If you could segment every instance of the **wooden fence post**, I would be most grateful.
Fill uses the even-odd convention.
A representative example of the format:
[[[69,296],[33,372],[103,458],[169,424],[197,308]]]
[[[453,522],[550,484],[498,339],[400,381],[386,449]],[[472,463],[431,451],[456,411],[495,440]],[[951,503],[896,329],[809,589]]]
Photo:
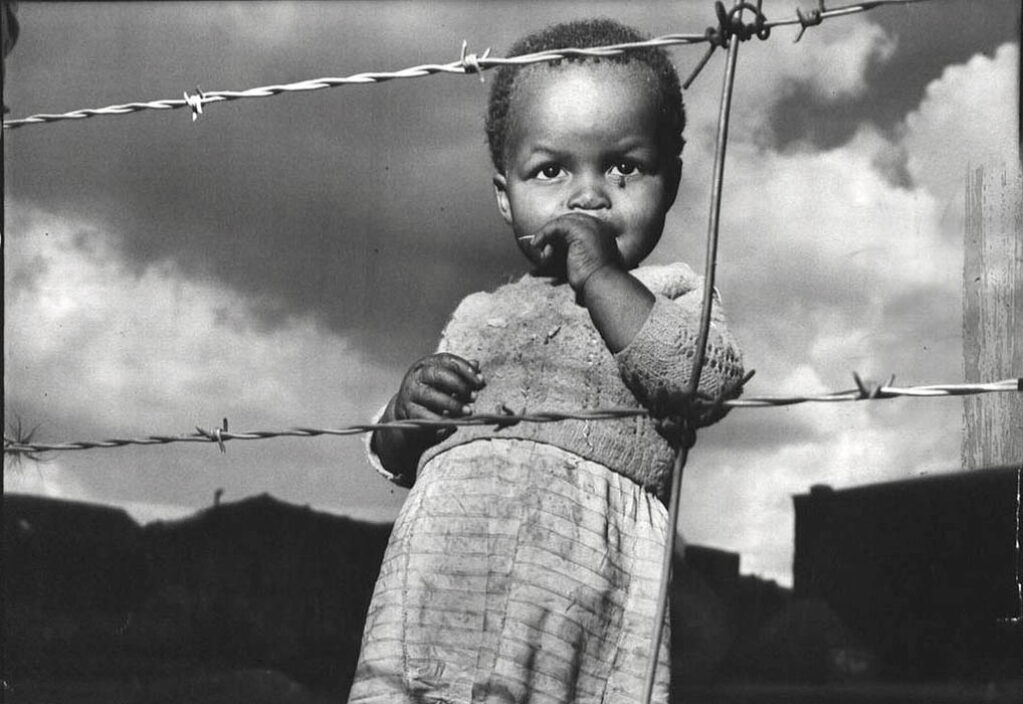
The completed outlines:
[[[1020,162],[1011,158],[999,168],[969,167],[966,176],[964,221],[963,318],[964,377],[967,383],[1023,376],[1023,232],[1021,228],[1021,177]],[[1000,465],[1023,465],[1023,395],[1008,393],[964,397],[962,465],[967,470]]]

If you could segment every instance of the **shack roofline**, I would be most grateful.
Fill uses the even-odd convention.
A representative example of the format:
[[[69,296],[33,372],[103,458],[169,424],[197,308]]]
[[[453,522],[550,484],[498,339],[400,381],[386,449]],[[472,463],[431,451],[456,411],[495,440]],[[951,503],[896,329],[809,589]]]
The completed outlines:
[[[266,492],[244,497],[234,501],[225,501],[212,505],[196,508],[192,513],[176,517],[164,519],[158,519],[147,524],[147,527],[157,526],[172,527],[200,523],[217,516],[237,515],[242,512],[260,511],[265,512],[273,512],[283,515],[305,515],[315,513],[331,516],[331,514],[315,511],[308,505],[294,504],[277,498]]]
[[[125,508],[115,505],[84,501],[26,493],[4,492],[2,502],[7,505],[7,510],[13,510],[17,512],[31,511],[35,516],[44,515],[49,516],[52,511],[62,511],[61,517],[67,518],[69,510],[75,516],[95,518],[119,522],[125,525],[140,526]]]
[[[146,528],[161,528],[166,529],[204,524],[210,521],[247,514],[259,513],[270,515],[296,517],[309,517],[318,521],[353,524],[374,527],[387,526],[389,522],[364,520],[350,515],[312,507],[308,504],[298,504],[280,499],[267,492],[262,492],[244,497],[234,501],[227,501],[197,509],[191,514],[173,518],[155,520],[146,524]]]
[[[8,515],[28,511],[37,516],[59,512],[62,518],[67,519],[68,515],[93,518],[110,522],[119,521],[141,528],[156,526],[168,527],[195,523],[211,516],[236,514],[240,511],[266,511],[292,515],[313,515],[330,519],[338,519],[375,527],[390,525],[394,521],[365,519],[344,513],[322,508],[315,508],[307,504],[296,504],[278,498],[267,492],[249,495],[233,501],[224,501],[219,504],[193,508],[185,515],[139,521],[125,507],[96,500],[80,500],[19,492],[4,492],[2,502]]]
[[[814,484],[808,492],[792,495],[795,500],[815,499],[820,496],[839,495],[844,498],[894,490],[921,488],[927,485],[966,483],[973,483],[979,480],[996,481],[1023,472],[1023,463],[1016,465],[1004,465],[968,470],[960,470],[951,472],[930,474],[854,486],[836,489],[826,484]]]

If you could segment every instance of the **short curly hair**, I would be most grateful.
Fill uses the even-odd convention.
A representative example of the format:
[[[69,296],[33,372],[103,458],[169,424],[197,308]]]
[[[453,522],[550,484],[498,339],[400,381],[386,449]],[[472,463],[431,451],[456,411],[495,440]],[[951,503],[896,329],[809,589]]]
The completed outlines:
[[[626,51],[620,55],[601,57],[578,56],[563,59],[571,63],[599,63],[603,61],[620,64],[638,63],[647,66],[655,76],[660,102],[660,124],[667,148],[674,155],[680,154],[684,145],[683,132],[686,120],[682,92],[678,75],[666,53],[660,47]],[[643,41],[647,38],[634,29],[611,19],[600,18],[573,21],[554,25],[521,38],[509,50],[508,57],[566,48],[586,48]],[[504,173],[506,141],[509,128],[516,77],[527,66],[505,65],[500,68],[491,87],[485,126],[492,161],[498,171]],[[552,66],[562,65],[561,59],[545,63]]]

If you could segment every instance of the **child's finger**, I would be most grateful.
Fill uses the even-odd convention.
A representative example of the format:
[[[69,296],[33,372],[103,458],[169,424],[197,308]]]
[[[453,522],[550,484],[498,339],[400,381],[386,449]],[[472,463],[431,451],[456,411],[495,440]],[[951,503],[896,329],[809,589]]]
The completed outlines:
[[[458,417],[471,414],[472,410],[471,406],[463,401],[449,394],[429,386],[419,386],[410,405],[419,406],[438,416]]]
[[[445,417],[441,414],[436,412],[424,405],[415,401],[410,401],[405,404],[403,416],[400,420],[440,420]]]
[[[429,420],[443,420],[444,416],[436,413],[425,407],[416,403],[408,403],[406,418],[410,419]],[[458,428],[452,427],[439,426],[433,429],[435,436],[438,440],[442,440],[448,437],[455,432]]]
[[[447,369],[457,375],[462,383],[457,387],[466,389],[465,394],[481,388],[486,385],[477,363],[473,363],[457,355],[449,353],[441,353],[435,356],[443,369]]]
[[[544,226],[531,236],[530,244],[536,249],[542,251],[546,248],[551,247],[557,242],[564,240],[566,232],[564,226],[556,221],[554,221]]]
[[[554,224],[549,224],[542,228],[532,236],[530,244],[539,254],[543,262],[547,262],[554,256],[557,249],[564,249],[564,242],[566,233],[564,229]]]
[[[531,245],[540,251],[542,257],[546,260],[559,253],[566,253],[572,243],[584,239],[593,234],[599,233],[600,228],[605,227],[598,218],[588,214],[579,212],[574,212],[557,217],[543,225],[531,238]]]
[[[433,389],[446,395],[455,397],[464,403],[471,400],[475,392],[474,386],[457,372],[449,367],[438,365],[423,368],[419,376],[419,383],[425,387]]]
[[[545,242],[553,243],[557,241],[566,241],[591,233],[595,233],[608,226],[605,222],[596,216],[582,212],[571,212],[557,217],[547,222],[533,235],[532,243]]]

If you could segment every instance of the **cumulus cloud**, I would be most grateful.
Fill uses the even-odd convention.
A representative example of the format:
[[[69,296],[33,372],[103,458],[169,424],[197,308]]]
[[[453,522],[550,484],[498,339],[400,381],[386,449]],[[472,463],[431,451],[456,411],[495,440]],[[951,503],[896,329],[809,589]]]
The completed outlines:
[[[235,430],[308,426],[332,427],[365,419],[386,397],[391,374],[309,318],[296,318],[271,330],[259,325],[242,297],[216,284],[182,279],[170,264],[134,272],[120,259],[114,238],[102,225],[13,203],[15,213],[7,239],[8,288],[5,304],[5,412],[22,417],[26,425],[42,424],[38,435],[57,440],[190,432],[193,425],[216,426],[225,415]],[[181,480],[219,462],[216,456],[179,447],[150,450],[143,470],[133,466],[142,456],[125,450],[98,450],[60,456],[58,464],[38,466],[43,483],[35,487],[49,495],[191,505],[206,501],[217,486],[236,496],[273,486],[295,499],[316,497],[330,506],[393,503],[386,485],[375,485],[356,442],[338,441],[332,449],[322,443],[305,448],[293,441],[285,452],[277,448],[255,451],[232,446],[230,454],[253,464],[243,471],[234,460],[231,471],[184,488]],[[26,480],[35,478],[34,470],[23,472]]]
[[[929,84],[920,107],[907,116],[902,144],[908,154],[907,167],[913,178],[935,196],[954,206],[961,205],[964,175],[968,167],[986,166],[993,167],[1018,160],[1019,128],[1019,45],[1006,43],[999,47],[992,57],[977,55],[964,64],[949,66],[940,79]]]
[[[736,86],[751,103],[764,107],[779,99],[784,92],[770,76],[781,77],[783,86],[795,83],[805,84],[815,96],[827,100],[862,94],[867,88],[866,71],[871,65],[887,62],[893,55],[897,45],[896,39],[868,17],[849,18],[842,23],[830,22],[808,31],[807,41],[796,44],[784,41],[770,42],[763,46],[756,45],[750,46],[750,53],[766,54],[744,64],[744,71]]]
[[[822,152],[761,150],[747,140],[731,145],[724,223],[724,289],[735,331],[746,347],[748,364],[759,369],[748,393],[797,393],[849,388],[853,369],[879,382],[894,372],[902,384],[961,382],[962,193],[966,164],[996,163],[1016,156],[1015,78],[1019,48],[1005,44],[991,58],[979,56],[952,68],[928,87],[925,98],[891,139],[865,125],[846,145]],[[706,433],[693,458],[695,467],[687,476],[684,530],[689,541],[715,543],[716,536],[731,534],[730,548],[743,552],[745,568],[789,581],[793,527],[791,497],[817,482],[842,487],[959,469],[961,405],[954,399],[901,399],[881,403],[734,411],[726,422]],[[904,153],[913,186],[894,185],[877,166],[879,156],[893,150]],[[765,439],[759,413],[780,415],[769,422],[789,439]]]

